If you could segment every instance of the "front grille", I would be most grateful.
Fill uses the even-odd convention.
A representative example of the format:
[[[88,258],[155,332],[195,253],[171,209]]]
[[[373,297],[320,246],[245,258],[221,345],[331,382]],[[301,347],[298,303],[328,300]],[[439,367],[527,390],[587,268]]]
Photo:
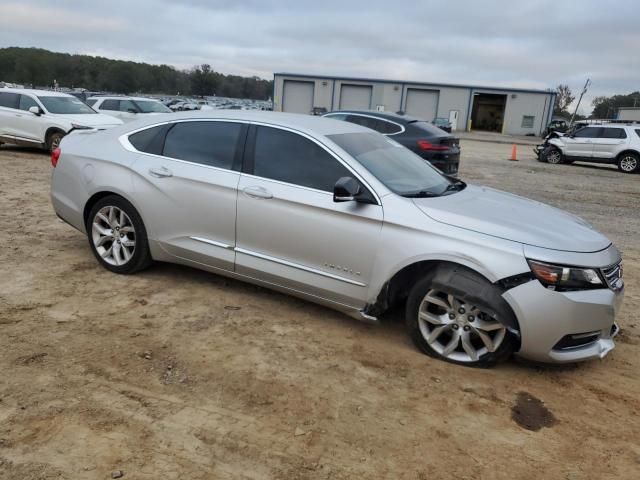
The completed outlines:
[[[615,264],[604,268],[600,270],[605,279],[607,284],[612,290],[617,291],[621,290],[624,286],[623,275],[623,271],[622,264],[623,263],[619,262]]]

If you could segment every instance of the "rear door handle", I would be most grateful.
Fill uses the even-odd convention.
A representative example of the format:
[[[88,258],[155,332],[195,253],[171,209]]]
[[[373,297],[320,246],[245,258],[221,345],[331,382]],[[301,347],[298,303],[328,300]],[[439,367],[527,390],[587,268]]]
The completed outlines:
[[[269,199],[273,198],[273,194],[268,190],[262,187],[258,186],[251,186],[243,189],[243,193],[248,196],[252,198],[261,199]]]
[[[173,175],[171,171],[165,167],[156,167],[158,168],[153,168],[149,169],[149,174],[157,178],[161,178],[170,177]]]

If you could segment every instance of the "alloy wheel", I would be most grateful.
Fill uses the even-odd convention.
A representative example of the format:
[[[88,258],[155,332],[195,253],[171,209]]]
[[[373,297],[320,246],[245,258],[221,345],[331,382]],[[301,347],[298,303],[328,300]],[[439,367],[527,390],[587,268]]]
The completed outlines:
[[[624,156],[620,161],[620,169],[624,171],[625,172],[631,172],[635,171],[638,167],[638,160],[635,156],[627,155],[629,156]]]
[[[427,292],[419,307],[418,324],[422,336],[432,349],[445,358],[460,362],[476,362],[484,355],[490,352],[494,352],[500,347],[506,336],[506,327],[478,307],[466,303],[450,294],[433,289]]]
[[[552,164],[556,164],[560,163],[561,159],[561,154],[557,149],[553,149],[547,153],[546,158],[547,162]]]
[[[132,222],[128,215],[120,208],[113,206],[105,206],[98,211],[95,216],[92,223],[92,242],[97,252],[104,261],[113,266],[122,266],[128,263],[134,255],[136,244],[136,233]]]

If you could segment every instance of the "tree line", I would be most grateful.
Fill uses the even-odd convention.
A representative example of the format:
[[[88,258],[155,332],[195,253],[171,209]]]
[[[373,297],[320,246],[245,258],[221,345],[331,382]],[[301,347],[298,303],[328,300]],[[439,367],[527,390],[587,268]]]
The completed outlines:
[[[592,104],[593,109],[590,118],[601,119],[612,119],[616,118],[618,109],[622,107],[640,107],[640,91],[635,91],[628,94],[621,94],[610,96],[600,96],[593,99]],[[556,102],[554,108],[554,115],[562,116],[566,118],[570,118],[573,111],[569,107],[576,98],[567,84],[560,84],[556,89]],[[577,114],[576,118],[585,118]]]
[[[0,49],[0,81],[15,83],[37,87],[53,87],[55,82],[60,86],[124,94],[147,93],[178,95],[218,96],[267,100],[272,94],[274,82],[255,77],[245,77],[233,75],[226,75],[216,72],[207,64],[200,65],[188,70],[180,70],[168,65],[156,65],[91,56],[52,52],[44,49],[11,47]]]

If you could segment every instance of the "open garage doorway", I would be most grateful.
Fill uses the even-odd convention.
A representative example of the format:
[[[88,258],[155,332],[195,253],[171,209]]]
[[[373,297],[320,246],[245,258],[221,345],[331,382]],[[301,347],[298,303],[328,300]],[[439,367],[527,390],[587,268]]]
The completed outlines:
[[[502,132],[507,95],[501,94],[474,93],[471,120],[471,129],[496,132]]]

